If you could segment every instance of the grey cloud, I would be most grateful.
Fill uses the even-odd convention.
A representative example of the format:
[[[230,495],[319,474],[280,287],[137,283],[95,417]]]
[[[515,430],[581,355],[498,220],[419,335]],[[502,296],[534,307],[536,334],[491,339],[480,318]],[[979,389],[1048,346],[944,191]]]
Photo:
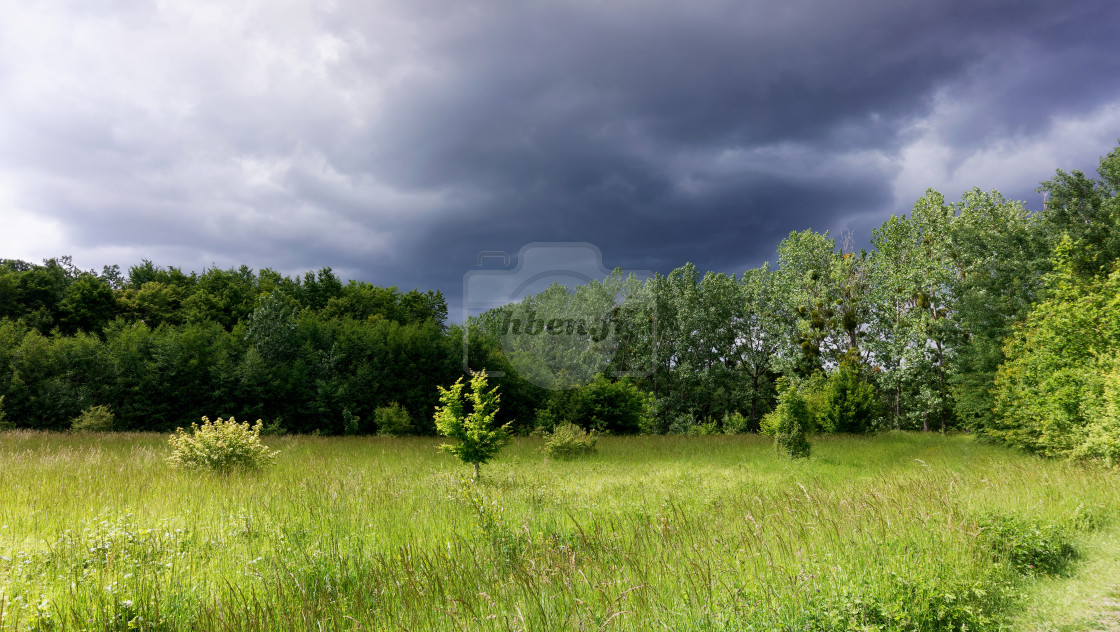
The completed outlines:
[[[327,265],[372,282],[443,289],[455,303],[462,276],[481,250],[517,251],[526,241],[589,240],[602,248],[607,265],[667,271],[687,261],[729,273],[774,257],[777,241],[792,229],[852,229],[863,232],[898,208],[894,187],[903,155],[919,141],[940,143],[952,163],[1014,139],[1047,137],[1057,119],[1087,117],[1120,99],[1120,63],[1110,49],[1120,9],[1105,0],[1058,6],[1048,2],[977,1],[900,3],[889,0],[763,2],[455,3],[440,1],[285,5],[285,9],[198,3],[153,5],[87,4],[21,13],[0,35],[10,43],[0,57],[0,202],[60,224],[54,250],[34,256],[124,251],[174,265],[240,264],[294,271]],[[87,261],[87,267],[136,261]]]

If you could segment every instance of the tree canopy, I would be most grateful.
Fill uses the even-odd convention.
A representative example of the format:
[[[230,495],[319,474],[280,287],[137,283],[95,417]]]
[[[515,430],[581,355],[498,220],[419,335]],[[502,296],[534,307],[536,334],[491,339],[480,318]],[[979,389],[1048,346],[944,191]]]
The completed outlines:
[[[1114,459],[1118,373],[1117,266],[1120,250],[1120,146],[1101,159],[1097,177],[1062,171],[1040,185],[1047,203],[1038,214],[994,191],[969,190],[955,203],[933,190],[874,230],[869,250],[813,230],[793,231],[777,245],[776,262],[734,274],[700,271],[690,263],[642,282],[619,273],[572,289],[561,286],[450,325],[445,298],[437,291],[407,290],[338,278],[329,267],[292,276],[244,267],[187,272],[145,260],[127,269],[79,270],[67,256],[34,263],[0,258],[0,394],[5,424],[61,430],[83,409],[111,406],[120,430],[168,430],[203,415],[258,418],[291,432],[376,432],[377,411],[399,405],[418,433],[435,433],[439,389],[472,371],[488,371],[504,397],[494,422],[521,433],[566,422],[605,433],[756,431],[778,402],[779,378],[808,402],[819,429],[862,432],[875,429],[972,430],[987,438],[1047,454]]]

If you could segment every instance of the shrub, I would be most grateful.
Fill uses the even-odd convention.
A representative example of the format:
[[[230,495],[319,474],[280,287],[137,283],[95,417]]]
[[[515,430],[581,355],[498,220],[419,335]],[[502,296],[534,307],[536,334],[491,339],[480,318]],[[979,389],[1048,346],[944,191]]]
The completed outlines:
[[[600,374],[590,383],[579,388],[572,396],[570,419],[584,427],[601,433],[622,434],[631,434],[639,432],[642,428],[643,413],[646,409],[646,399],[637,386],[626,380],[612,381]]]
[[[343,426],[344,435],[355,435],[364,434],[361,422],[361,416],[355,415],[347,408],[342,410]]]
[[[1087,372],[1086,387],[1080,394],[1082,402],[1081,408],[1085,413],[1085,425],[1071,430],[1073,447],[1069,451],[1069,456],[1074,459],[1098,462],[1110,469],[1120,463],[1120,357],[1099,358]]]
[[[776,436],[778,431],[778,424],[780,420],[779,414],[777,408],[774,410],[764,415],[760,421],[759,434],[766,436]]]
[[[262,427],[261,436],[283,436],[287,434],[287,430],[283,425],[282,418],[277,418]]]
[[[787,383],[783,383],[777,408],[762,419],[764,428],[771,429],[774,436],[776,448],[795,459],[809,457],[812,449],[807,437],[812,423],[810,410],[807,402],[798,390]]]
[[[413,434],[415,430],[408,412],[398,403],[394,402],[389,405],[377,408],[374,414],[375,424],[379,434],[390,436],[401,436]]]
[[[98,405],[89,407],[82,411],[77,417],[72,420],[71,429],[76,431],[91,432],[107,432],[113,430],[114,420],[114,415],[108,406],[104,405]]]
[[[855,433],[868,433],[877,430],[881,417],[881,404],[875,388],[867,379],[862,366],[856,358],[849,356],[843,360],[838,368],[827,380],[825,420],[829,429],[834,432]]]
[[[535,428],[534,432],[539,432],[546,435],[556,429],[560,422],[557,414],[550,408],[539,408],[535,414]]]
[[[738,434],[748,432],[748,419],[738,411],[730,413],[725,413],[722,419],[722,429],[725,434]]]
[[[660,398],[655,397],[653,392],[643,396],[643,413],[639,423],[640,433],[645,434],[666,434],[669,430],[669,418],[671,407],[669,399],[664,397]]]
[[[1028,317],[1004,343],[1006,359],[997,372],[993,386],[994,416],[976,431],[987,438],[1044,455],[1098,461],[1113,468],[1120,460],[1120,376],[1116,375],[1120,350],[1120,312],[1115,307],[1120,298],[1120,270],[1106,276],[1086,278],[1078,275],[1073,267],[1078,248],[1065,237],[1053,253],[1054,271],[1045,278],[1045,300],[1035,303]]]
[[[667,430],[668,434],[675,434],[686,435],[693,434],[697,421],[694,415],[689,412],[683,412],[672,416]]]
[[[545,435],[545,452],[549,457],[561,459],[569,459],[596,452],[596,439],[594,435],[594,431],[588,432],[573,423],[561,423],[553,431]]]
[[[788,390],[795,390],[806,405],[807,415],[804,421],[806,433],[810,434],[831,429],[828,418],[829,404],[829,378],[822,372],[818,371],[810,376],[792,381],[786,377],[780,377],[777,381],[776,387],[779,393],[779,403],[781,394]],[[764,415],[760,421],[759,433],[768,436],[776,436],[779,419],[776,408]]]
[[[228,420],[219,419],[213,423],[206,417],[202,417],[203,425],[192,424],[189,434],[179,427],[169,440],[173,455],[168,459],[172,466],[193,469],[206,469],[225,474],[237,470],[248,471],[261,469],[272,462],[278,453],[270,450],[260,442],[260,434],[264,425],[260,419],[252,427],[247,423],[237,423],[232,415]]]
[[[1018,573],[1026,575],[1055,575],[1064,572],[1077,553],[1065,529],[1050,525],[1044,525],[1019,518],[990,514],[980,519],[980,544],[991,553],[994,559],[1005,561]]]
[[[690,434],[698,436],[709,436],[723,433],[719,420],[709,417],[705,417],[702,421],[698,421],[691,429]]]

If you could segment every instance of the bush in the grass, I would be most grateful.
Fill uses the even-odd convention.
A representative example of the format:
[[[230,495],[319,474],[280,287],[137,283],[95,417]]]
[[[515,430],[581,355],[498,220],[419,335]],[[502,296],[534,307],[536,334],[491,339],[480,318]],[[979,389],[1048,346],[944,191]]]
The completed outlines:
[[[568,459],[596,452],[596,439],[593,431],[587,432],[575,424],[569,423],[560,423],[552,432],[545,434],[545,452],[549,457],[561,459]]]
[[[786,377],[780,377],[776,385],[779,395],[779,405],[782,395],[788,390],[794,390],[806,406],[805,429],[808,434],[824,431],[831,431],[828,418],[830,406],[828,376],[819,371],[806,378],[791,380]],[[778,431],[778,423],[780,419],[776,408],[763,416],[760,422],[759,433],[768,436],[775,436]]]
[[[705,417],[701,420],[698,420],[696,424],[692,426],[689,434],[697,436],[707,436],[723,434],[719,420],[711,417]]]
[[[559,416],[549,407],[537,409],[535,415],[535,424],[534,433],[540,433],[542,436],[552,432],[560,423]]]
[[[1014,570],[1025,575],[1057,575],[1063,573],[1077,556],[1077,552],[1066,529],[1052,525],[1046,525],[1016,517],[991,514],[980,519],[980,543],[997,559],[1007,561]]]
[[[379,434],[391,436],[402,436],[414,434],[415,430],[408,411],[394,401],[390,405],[377,408],[374,414],[375,425]]]
[[[642,416],[640,420],[640,433],[645,434],[665,434],[669,432],[671,403],[670,399],[665,397],[659,398],[655,397],[653,393],[648,393],[644,398]]]
[[[618,434],[633,434],[642,431],[642,420],[647,404],[645,397],[635,384],[625,379],[613,381],[600,373],[589,383],[575,390],[571,397],[567,418],[585,427],[601,433]]]
[[[868,377],[858,358],[854,355],[848,355],[827,379],[825,393],[826,408],[824,420],[829,430],[834,432],[853,433],[870,433],[876,430],[881,420],[881,403],[875,388]]]
[[[287,434],[287,430],[283,425],[282,419],[278,417],[269,423],[263,426],[261,433],[262,436],[283,436]]]
[[[762,420],[763,428],[775,436],[775,444],[778,449],[792,458],[809,458],[811,450],[808,435],[812,426],[812,417],[808,403],[798,389],[786,383],[779,386],[782,390],[777,407]]]
[[[749,432],[748,421],[746,417],[737,411],[730,413],[725,413],[722,419],[722,429],[725,434],[737,434]]]
[[[108,432],[113,429],[114,421],[114,415],[109,406],[103,405],[98,405],[89,407],[82,411],[77,417],[72,420],[71,427],[72,430],[85,432]]]
[[[206,417],[202,417],[203,425],[192,424],[190,433],[179,427],[169,440],[173,452],[168,461],[175,467],[212,470],[223,474],[238,470],[245,471],[258,470],[272,463],[278,453],[269,449],[260,442],[260,435],[264,425],[260,419],[252,426],[248,423],[238,423],[232,416],[227,420],[219,419],[213,423]]]
[[[361,422],[361,417],[352,413],[349,409],[344,409],[342,412],[344,434],[349,435],[355,435],[364,434]]]
[[[686,435],[693,434],[697,423],[696,417],[691,412],[682,412],[672,417],[668,427],[668,434],[675,434]]]
[[[942,575],[927,573],[904,576],[888,571],[872,579],[848,579],[835,592],[810,596],[803,610],[808,616],[796,629],[843,632],[877,630],[990,630],[1003,629],[999,624],[1000,615],[1016,598],[1015,588],[1000,574],[990,572],[978,577],[950,571]]]

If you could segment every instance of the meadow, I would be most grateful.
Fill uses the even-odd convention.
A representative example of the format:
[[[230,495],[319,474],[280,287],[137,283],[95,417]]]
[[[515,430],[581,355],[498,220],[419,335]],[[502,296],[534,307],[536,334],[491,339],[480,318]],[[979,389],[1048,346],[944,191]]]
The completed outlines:
[[[0,434],[0,630],[675,630],[1013,630],[1041,584],[1051,591],[1105,554],[1091,543],[1113,542],[1120,501],[1120,478],[1112,471],[1041,459],[978,443],[968,435],[890,433],[873,437],[819,436],[808,461],[791,461],[775,453],[770,439],[751,435],[700,437],[604,437],[596,454],[574,461],[547,460],[537,439],[517,439],[471,483],[469,468],[437,450],[439,438],[269,438],[281,453],[275,465],[261,473],[223,476],[176,470],[169,467],[167,437],[159,434],[69,434],[17,431]],[[1072,560],[1046,576],[1022,550],[1051,546],[1063,537],[1081,552],[1047,551]]]

